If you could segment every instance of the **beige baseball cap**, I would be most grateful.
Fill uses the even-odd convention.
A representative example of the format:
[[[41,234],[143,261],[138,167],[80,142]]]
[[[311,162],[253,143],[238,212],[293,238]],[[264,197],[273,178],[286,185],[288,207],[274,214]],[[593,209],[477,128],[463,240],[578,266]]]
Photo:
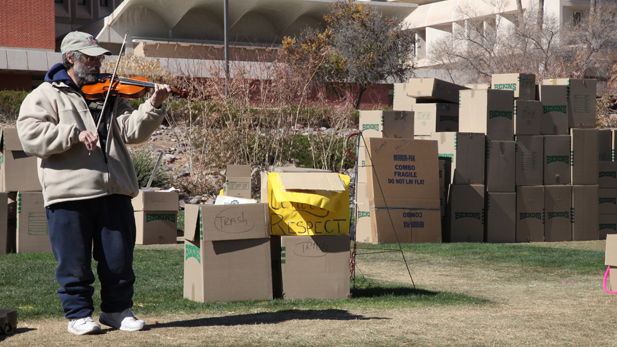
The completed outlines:
[[[106,49],[99,46],[98,40],[92,35],[88,33],[76,31],[68,33],[64,38],[61,45],[61,53],[65,53],[71,51],[78,51],[89,56],[98,56],[103,54],[107,55],[111,55],[112,53]]]

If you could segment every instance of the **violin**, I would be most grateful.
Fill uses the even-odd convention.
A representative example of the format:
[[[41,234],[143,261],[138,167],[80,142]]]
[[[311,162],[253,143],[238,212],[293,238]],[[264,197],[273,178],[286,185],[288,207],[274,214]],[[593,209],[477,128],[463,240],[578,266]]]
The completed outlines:
[[[112,74],[99,74],[99,82],[82,86],[81,90],[87,100],[99,100],[106,97],[107,92],[114,96],[119,96],[126,99],[136,99],[141,97],[153,88],[154,88],[155,84],[149,81],[144,77],[137,76],[128,78],[115,78],[113,84],[110,83]],[[172,86],[171,92],[179,97],[184,98],[188,98],[188,92],[184,89],[179,89]],[[110,91],[110,84],[112,85]]]

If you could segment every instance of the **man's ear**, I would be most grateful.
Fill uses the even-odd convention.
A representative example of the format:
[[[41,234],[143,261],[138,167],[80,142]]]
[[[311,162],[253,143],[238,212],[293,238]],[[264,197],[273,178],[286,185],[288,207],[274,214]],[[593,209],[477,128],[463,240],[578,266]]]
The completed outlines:
[[[73,59],[71,54],[69,54],[73,52],[72,51],[68,51],[66,54],[67,61],[72,65],[76,64],[75,63],[75,61]]]

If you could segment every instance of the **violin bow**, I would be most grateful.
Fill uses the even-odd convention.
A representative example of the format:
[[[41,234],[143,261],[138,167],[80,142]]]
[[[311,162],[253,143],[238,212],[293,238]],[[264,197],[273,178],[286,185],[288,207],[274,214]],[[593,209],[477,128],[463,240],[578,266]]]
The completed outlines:
[[[122,55],[126,42],[126,41],[129,31],[127,30],[125,34],[124,38],[118,57],[113,73],[110,80],[110,85],[104,101],[102,109],[101,114],[97,123],[96,128],[97,132],[104,114],[105,109],[112,89],[113,89],[113,85],[119,65],[120,59]]]

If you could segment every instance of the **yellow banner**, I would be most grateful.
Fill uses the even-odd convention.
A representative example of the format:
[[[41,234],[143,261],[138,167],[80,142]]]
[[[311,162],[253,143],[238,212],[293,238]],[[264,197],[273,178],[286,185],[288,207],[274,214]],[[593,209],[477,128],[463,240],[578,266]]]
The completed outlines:
[[[349,186],[350,180],[349,176],[338,174],[345,188],[344,192],[326,191],[291,191],[285,190],[278,173],[268,173],[268,202],[270,210],[270,235],[349,235]]]

